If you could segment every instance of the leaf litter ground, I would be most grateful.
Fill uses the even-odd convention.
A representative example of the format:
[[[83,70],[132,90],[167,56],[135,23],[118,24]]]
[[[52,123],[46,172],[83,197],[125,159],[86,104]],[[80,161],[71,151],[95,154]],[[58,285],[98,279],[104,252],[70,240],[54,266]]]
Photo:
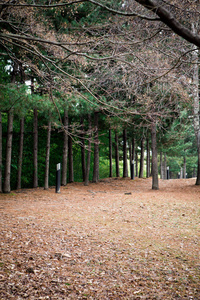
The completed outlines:
[[[103,179],[97,184],[91,183],[87,188],[81,183],[73,183],[61,188],[61,194],[55,194],[55,187],[46,191],[41,188],[14,191],[10,194],[0,194],[1,227],[0,231],[1,245],[0,268],[0,299],[100,299],[200,299],[200,187],[195,185],[195,179],[175,180],[160,180],[160,190],[156,191],[151,190],[151,179],[135,179]]]

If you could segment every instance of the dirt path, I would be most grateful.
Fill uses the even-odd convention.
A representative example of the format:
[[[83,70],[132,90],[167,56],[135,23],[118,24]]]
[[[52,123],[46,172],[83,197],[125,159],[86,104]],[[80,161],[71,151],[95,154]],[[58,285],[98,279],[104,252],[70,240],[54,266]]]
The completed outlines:
[[[195,186],[195,179],[160,181],[160,191],[151,191],[151,179],[137,179],[133,181],[126,179],[106,179],[96,184],[90,184],[87,188],[81,183],[70,184],[61,188],[61,194],[56,194],[54,188],[45,191],[41,189],[14,191],[10,195],[0,194],[1,227],[0,232],[1,246],[0,269],[0,299],[119,299],[200,299],[200,187]]]

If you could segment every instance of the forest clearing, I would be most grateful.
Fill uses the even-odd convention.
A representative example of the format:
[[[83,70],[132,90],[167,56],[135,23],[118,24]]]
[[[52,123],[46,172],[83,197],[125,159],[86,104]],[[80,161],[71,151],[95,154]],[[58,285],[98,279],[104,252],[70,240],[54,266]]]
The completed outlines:
[[[1,223],[0,294],[0,299],[100,299],[200,299],[200,293],[200,193],[199,188],[195,183],[195,178],[190,179],[160,180],[160,189],[156,191],[151,189],[151,179],[108,178],[86,186],[81,183],[73,183],[61,188],[61,193],[55,193],[55,187],[45,190],[41,188],[16,190],[9,194],[0,194]]]

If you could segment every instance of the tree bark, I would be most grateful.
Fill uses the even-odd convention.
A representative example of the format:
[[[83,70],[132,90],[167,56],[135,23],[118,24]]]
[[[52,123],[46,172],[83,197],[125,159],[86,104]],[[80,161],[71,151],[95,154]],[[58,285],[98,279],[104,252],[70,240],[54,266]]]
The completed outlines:
[[[132,176],[132,145],[130,141],[129,143],[129,165],[130,173]],[[130,177],[132,177],[131,175]]]
[[[64,187],[67,183],[67,169],[68,151],[68,114],[67,110],[64,110],[64,118],[63,123],[64,127],[63,136],[63,149],[62,166],[62,178],[61,183]]]
[[[163,157],[163,153],[161,150],[160,155],[160,173],[161,179],[166,179],[165,176],[165,167]]]
[[[144,168],[144,141],[145,141],[144,137],[142,137],[141,142],[141,150],[140,161],[140,165],[139,178],[143,178]]]
[[[194,48],[194,51],[192,52],[193,58],[193,105],[193,112],[194,116],[193,120],[194,128],[195,133],[197,142],[198,166],[197,169],[197,174],[196,185],[200,185],[200,120],[199,113],[200,109],[199,98],[199,60],[198,58],[199,54],[199,50],[198,50]],[[194,24],[193,22],[192,27],[193,34],[197,32],[198,24]]]
[[[86,168],[85,153],[85,144],[84,129],[83,117],[82,116],[80,121],[81,127],[81,132],[80,136],[81,144],[81,158],[82,168],[82,172],[83,182],[85,182]]]
[[[91,121],[91,117],[92,116],[88,115],[88,140],[87,157],[87,162],[86,169],[85,180],[84,185],[87,186],[89,185],[89,177],[90,169],[91,153],[91,146],[92,130]]]
[[[157,190],[159,189],[158,176],[158,171],[157,154],[157,149],[156,132],[156,124],[154,122],[151,124],[151,128],[152,146],[152,188],[153,190]]]
[[[167,161],[166,152],[164,155],[164,171],[163,175],[164,173],[164,178],[162,179],[167,179]]]
[[[136,173],[135,176],[138,177],[138,154],[136,150],[135,155],[135,169]]]
[[[34,142],[33,149],[33,162],[34,166],[33,181],[33,188],[37,188],[38,186],[38,115],[37,108],[34,108],[34,115],[33,132],[33,138]]]
[[[70,134],[68,139],[69,151],[69,181],[70,183],[74,182],[74,177],[73,162],[73,144],[71,135]]]
[[[12,109],[8,114],[7,129],[7,133],[6,150],[6,157],[5,168],[4,185],[4,193],[10,193],[11,189],[10,179],[11,173],[11,165],[12,151],[12,147],[13,129],[13,121],[14,117]]]
[[[21,189],[21,182],[22,168],[23,152],[24,135],[24,116],[20,121],[20,135],[19,150],[18,165],[17,182],[17,189]]]
[[[149,178],[150,176],[150,151],[149,142],[149,138],[147,138],[146,143],[147,147],[147,151],[146,166],[146,177]]]
[[[113,177],[113,173],[112,162],[112,138],[111,129],[109,129],[109,163],[110,161],[109,168],[109,177]]]
[[[120,177],[119,164],[119,148],[118,135],[116,131],[115,134],[115,156],[116,172],[116,177]]]
[[[46,153],[45,170],[45,175],[44,188],[46,191],[49,187],[49,171],[50,155],[50,148],[51,132],[51,122],[49,121],[48,123],[47,136]]]
[[[93,181],[94,183],[98,182],[99,178],[99,147],[98,130],[98,112],[95,112],[94,115],[94,158],[93,175]]]
[[[0,111],[0,193],[2,193],[2,115]]]
[[[124,179],[126,177],[128,177],[128,172],[127,157],[127,131],[125,128],[123,131],[123,175]]]
[[[11,185],[10,181],[11,173],[11,168],[12,152],[12,148],[13,130],[13,123],[14,115],[12,107],[11,109],[8,113],[7,128],[7,132],[6,149],[6,153],[5,170],[4,183],[4,187],[3,189],[5,193],[9,193],[11,190]],[[17,63],[14,62],[13,66],[13,70],[11,74],[11,83],[14,84],[16,83],[16,76],[18,68],[18,67]]]

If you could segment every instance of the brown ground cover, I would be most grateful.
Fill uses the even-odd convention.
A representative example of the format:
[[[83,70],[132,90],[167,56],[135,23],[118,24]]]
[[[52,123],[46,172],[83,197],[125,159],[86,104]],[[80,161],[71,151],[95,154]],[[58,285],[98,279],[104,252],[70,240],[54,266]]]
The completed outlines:
[[[87,188],[81,183],[73,183],[61,188],[61,194],[55,194],[55,187],[45,192],[42,188],[14,191],[10,194],[0,194],[1,225],[0,230],[1,247],[0,266],[0,299],[102,299],[200,299],[200,187],[195,185],[195,179],[177,180],[160,180],[160,190],[156,191],[151,190],[151,179],[137,179],[133,181],[115,178],[102,180],[97,184],[90,184]]]

